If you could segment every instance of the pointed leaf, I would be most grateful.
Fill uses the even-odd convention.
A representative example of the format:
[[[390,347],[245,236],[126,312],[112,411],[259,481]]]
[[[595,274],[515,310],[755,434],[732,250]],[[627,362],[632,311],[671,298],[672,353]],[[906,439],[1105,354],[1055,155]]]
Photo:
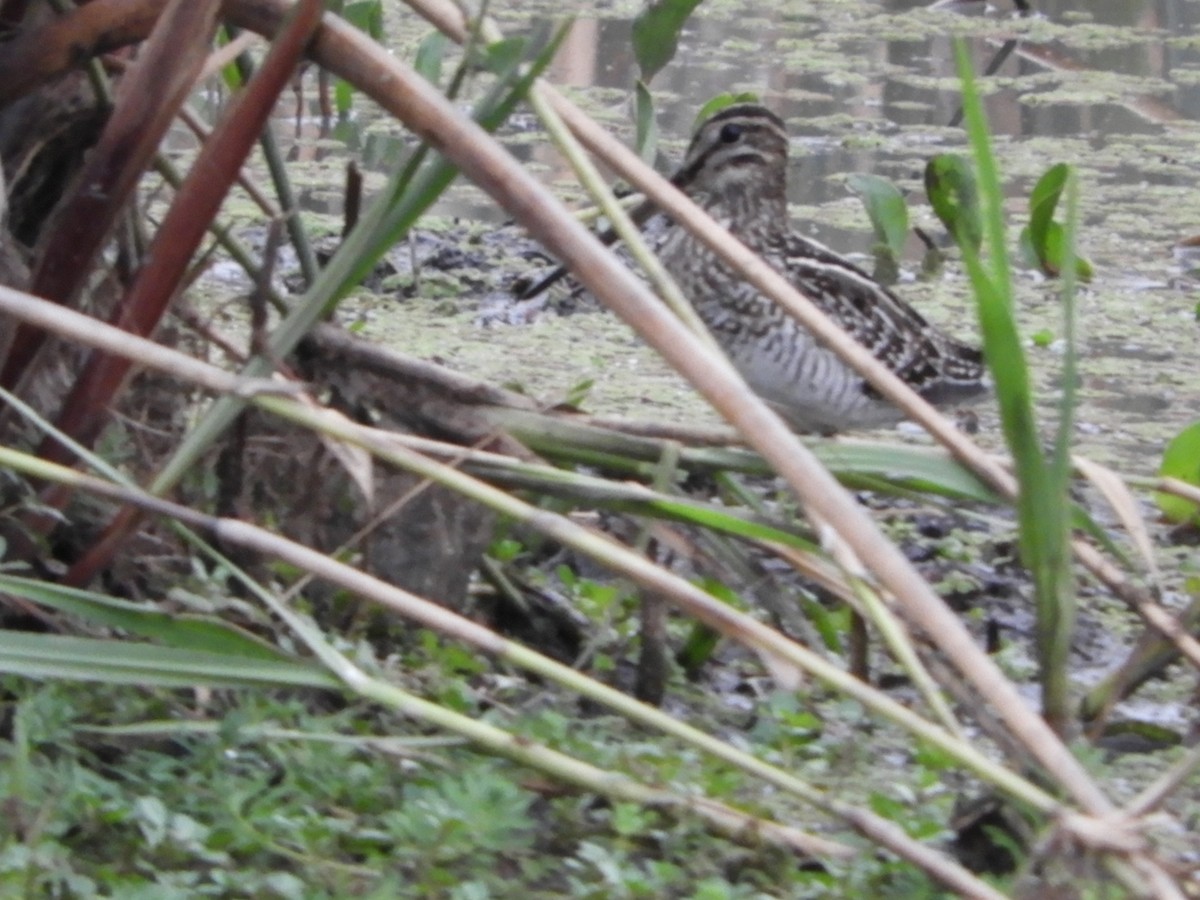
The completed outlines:
[[[1174,478],[1200,488],[1200,420],[1184,429],[1170,441],[1165,450],[1159,472],[1160,476]],[[1194,503],[1176,495],[1159,492],[1156,496],[1156,502],[1166,518],[1173,522],[1200,524],[1200,508]]]
[[[343,118],[348,115],[353,105],[354,89],[349,83],[339,78],[334,81],[334,106],[339,118]]]
[[[436,85],[440,82],[445,52],[448,45],[448,39],[442,32],[434,32],[423,39],[418,48],[414,63],[414,69],[429,82]]]
[[[242,656],[191,650],[122,641],[0,630],[0,672],[31,678],[54,678],[145,686],[182,687],[205,685],[216,687],[257,687],[292,685],[335,689],[341,684],[333,675],[315,665],[289,660],[252,660]]]
[[[877,242],[887,248],[895,259],[900,259],[908,234],[908,212],[904,196],[891,180],[872,174],[852,174],[848,179],[848,185],[861,199],[872,222]]]
[[[967,245],[973,251],[977,251],[981,245],[983,232],[978,190],[974,172],[967,160],[955,154],[941,154],[928,162],[925,172],[925,185],[928,198],[935,213],[955,240],[960,246]]]
[[[190,614],[172,615],[144,605],[118,599],[102,594],[38,580],[0,573],[0,591],[104,625],[156,640],[172,647],[200,650],[248,658],[280,661],[289,659],[286,654],[248,632],[218,619]]]
[[[860,441],[839,441],[816,445],[813,452],[842,481],[851,481],[856,476],[875,476],[888,482],[924,492],[933,493],[955,499],[964,499],[985,503],[998,502],[995,493],[970,472],[939,449]]]
[[[1047,274],[1057,277],[1061,272],[1065,253],[1063,227],[1053,219],[1059,200],[1071,174],[1071,167],[1064,163],[1059,163],[1047,170],[1039,180],[1030,195],[1030,223],[1022,233],[1022,247],[1031,251],[1039,267]],[[1091,280],[1093,269],[1089,261],[1077,255],[1075,265],[1076,276],[1084,280]]]
[[[1069,167],[1063,163],[1059,163],[1047,170],[1038,181],[1030,195],[1030,236],[1036,250],[1046,244],[1048,230],[1053,221],[1053,215],[1069,175]]]
[[[719,111],[735,104],[748,103],[755,103],[759,100],[758,95],[752,92],[731,93],[727,92],[714,96],[703,105],[698,112],[693,124],[693,129]]]
[[[363,1],[346,4],[342,12],[342,17],[377,41],[382,39],[383,33],[382,3],[378,0],[361,0]]]
[[[484,70],[497,75],[504,75],[512,71],[524,56],[527,44],[526,38],[514,37],[492,42],[484,47],[477,50],[474,60],[475,64]]]
[[[649,6],[634,19],[632,30],[632,45],[642,79],[647,82],[672,59],[677,49],[679,34],[691,13],[699,4],[700,0],[660,0]]]
[[[641,159],[649,165],[653,164],[657,151],[658,135],[652,94],[644,82],[639,79],[635,86],[635,115],[636,125],[635,148]]]

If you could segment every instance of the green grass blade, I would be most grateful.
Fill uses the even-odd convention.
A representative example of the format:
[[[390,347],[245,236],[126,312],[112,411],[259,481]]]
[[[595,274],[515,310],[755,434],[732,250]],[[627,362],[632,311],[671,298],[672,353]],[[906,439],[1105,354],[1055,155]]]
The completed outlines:
[[[1073,169],[1068,167],[1065,186],[1067,219],[1061,229],[1062,243],[1061,297],[1063,310],[1063,333],[1065,344],[1061,377],[1062,388],[1055,439],[1047,470],[1048,505],[1057,518],[1046,523],[1055,542],[1048,550],[1045,565],[1056,567],[1046,574],[1046,596],[1037,598],[1040,620],[1038,638],[1045,690],[1044,707],[1065,722],[1069,707],[1069,655],[1075,620],[1075,592],[1070,566],[1071,554],[1070,546],[1072,507],[1069,491],[1073,468],[1071,456],[1077,381],[1076,284],[1080,274],[1075,250],[1078,219],[1078,180]]]
[[[289,659],[285,654],[248,632],[214,618],[190,614],[174,615],[161,612],[154,608],[101,594],[37,580],[0,573],[0,591],[110,627],[155,640],[169,646],[245,657],[249,659],[284,661]]]
[[[1038,652],[1043,684],[1043,709],[1049,721],[1061,730],[1069,714],[1064,650],[1069,644],[1072,624],[1073,592],[1069,562],[1069,506],[1060,465],[1045,458],[1038,433],[1028,367],[1015,321],[1011,267],[1008,255],[1000,185],[987,126],[964,42],[956,42],[956,55],[962,88],[965,121],[975,160],[984,215],[984,233],[990,272],[968,244],[959,242],[977,297],[984,349],[995,384],[1004,433],[1013,461],[1019,485],[1017,508],[1021,554],[1034,582],[1038,624]]]
[[[298,686],[339,689],[341,683],[326,670],[298,661],[250,659],[243,656],[134,643],[128,641],[9,631],[0,631],[0,672],[32,678],[49,678],[176,688],[197,686],[253,688],[267,686]]]
[[[812,446],[814,454],[839,480],[848,481],[860,476],[870,476],[891,485],[955,499],[990,504],[998,502],[998,496],[973,474],[939,449],[859,441],[831,441]]]

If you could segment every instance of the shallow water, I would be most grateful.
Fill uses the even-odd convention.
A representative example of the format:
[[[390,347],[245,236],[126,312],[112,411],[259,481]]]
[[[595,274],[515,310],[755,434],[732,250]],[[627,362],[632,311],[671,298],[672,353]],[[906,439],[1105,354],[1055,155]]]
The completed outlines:
[[[708,0],[688,22],[676,58],[652,81],[664,168],[680,157],[699,105],[720,91],[751,91],[784,117],[794,140],[790,195],[797,227],[848,253],[867,253],[872,240],[863,207],[845,185],[849,173],[870,171],[893,179],[909,194],[913,223],[936,235],[942,230],[922,201],[921,175],[925,161],[936,153],[965,150],[962,129],[951,124],[959,107],[951,36],[967,35],[978,71],[992,63],[1011,40],[1016,42],[982,83],[1004,182],[1013,241],[1027,217],[1025,197],[1039,174],[1059,160],[1077,165],[1081,178],[1081,250],[1096,266],[1096,279],[1081,295],[1082,376],[1077,431],[1080,448],[1094,458],[1140,474],[1154,470],[1163,443],[1200,411],[1200,374],[1192,353],[1199,334],[1196,287],[1172,254],[1175,242],[1200,232],[1200,203],[1196,189],[1200,72],[1200,3],[1183,0],[1102,4],[1042,3],[1039,17],[971,14],[984,4],[959,4],[956,12],[909,0],[819,0],[762,11],[739,0]],[[636,413],[639,407],[677,407],[687,419],[699,415],[686,393],[622,327],[600,314],[522,328],[478,329],[478,298],[465,297],[457,310],[364,300],[369,333],[488,377],[520,381],[551,399],[585,377],[598,379],[590,403],[597,410]],[[593,114],[628,134],[630,91],[636,72],[628,41],[634,3],[573,4],[576,22],[549,75]],[[931,281],[915,281],[921,245],[913,238],[904,263],[910,276],[899,292],[963,338],[974,332],[974,313],[957,267]],[[1023,331],[1062,334],[1056,286],[1030,271],[1018,274]],[[368,167],[385,168],[402,138],[360,116],[340,132]],[[551,184],[562,184],[567,171],[541,143],[524,134],[512,148]],[[1030,350],[1047,412],[1054,410],[1060,342]],[[468,219],[501,218],[485,196],[457,189],[440,212]],[[564,12],[526,4],[499,12],[506,33],[523,33]],[[419,37],[411,14],[394,11],[388,23],[404,55]],[[326,174],[309,185],[310,206],[330,210],[337,192]],[[982,409],[985,441],[998,433],[993,414]],[[336,141],[310,145],[310,159],[326,155]]]

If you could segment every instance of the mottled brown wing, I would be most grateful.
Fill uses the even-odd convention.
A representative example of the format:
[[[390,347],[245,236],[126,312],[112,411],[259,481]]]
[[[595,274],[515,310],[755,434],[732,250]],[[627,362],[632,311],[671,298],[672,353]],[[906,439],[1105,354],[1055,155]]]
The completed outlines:
[[[778,264],[787,274],[791,282],[890,369],[920,393],[948,394],[977,392],[984,372],[980,350],[955,340],[932,325],[914,308],[842,257],[817,242],[792,234]]]

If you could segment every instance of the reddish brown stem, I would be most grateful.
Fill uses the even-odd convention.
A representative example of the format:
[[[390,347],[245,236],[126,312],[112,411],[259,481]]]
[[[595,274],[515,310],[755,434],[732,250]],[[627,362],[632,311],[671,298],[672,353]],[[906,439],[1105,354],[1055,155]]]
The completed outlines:
[[[120,83],[113,112],[81,173],[56,213],[46,239],[37,252],[30,293],[70,306],[91,274],[93,262],[180,107],[186,99],[205,58],[218,11],[218,0],[201,3],[172,0],[132,70]],[[23,326],[15,335],[10,354],[0,372],[0,384],[11,389],[25,374],[46,340],[44,334]],[[93,16],[94,5],[79,8],[79,17]],[[5,77],[0,72],[0,104],[3,100]],[[18,40],[17,56],[29,42]],[[146,25],[146,19],[137,18],[138,26]],[[38,32],[53,31],[53,24]]]

